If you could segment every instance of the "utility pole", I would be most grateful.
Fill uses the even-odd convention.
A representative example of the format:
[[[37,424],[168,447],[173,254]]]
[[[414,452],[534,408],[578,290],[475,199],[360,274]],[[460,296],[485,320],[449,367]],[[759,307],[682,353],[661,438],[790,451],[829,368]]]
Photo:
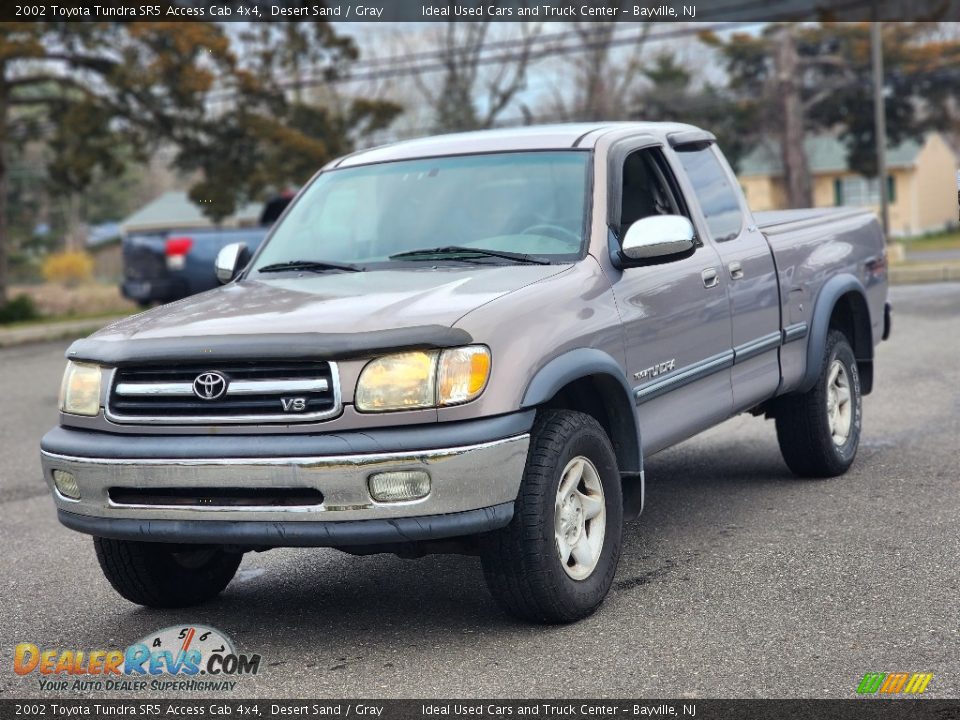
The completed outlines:
[[[788,206],[792,208],[803,208],[812,206],[812,186],[808,161],[805,150],[805,129],[804,114],[798,82],[800,74],[800,63],[792,26],[785,24],[779,34],[775,54],[776,88],[782,116],[781,143],[781,155]]]
[[[882,23],[874,20],[871,24],[871,45],[876,143],[878,181],[879,187],[881,218],[884,236],[888,238],[889,228],[889,200],[888,196],[886,155],[887,139],[885,116],[883,56],[882,51]]]

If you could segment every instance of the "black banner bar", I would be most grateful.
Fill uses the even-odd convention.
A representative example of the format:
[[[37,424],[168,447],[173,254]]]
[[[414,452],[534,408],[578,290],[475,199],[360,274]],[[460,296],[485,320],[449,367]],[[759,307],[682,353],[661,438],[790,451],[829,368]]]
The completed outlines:
[[[541,22],[579,21],[656,22],[870,21],[921,21],[960,20],[960,0],[659,0],[321,0],[54,0],[16,0],[0,4],[0,21],[67,21],[71,22],[112,21],[119,22],[166,21],[269,22],[283,21],[384,22],[446,22],[450,21]]]
[[[507,720],[530,718],[537,720],[608,720],[615,718],[634,720],[694,719],[699,720],[890,720],[943,720],[960,717],[960,700],[863,698],[846,700],[706,700],[684,699],[645,700],[614,699],[604,700],[297,700],[230,699],[160,700],[0,700],[0,718],[137,718],[254,718],[258,720],[297,718],[317,718],[324,720]]]

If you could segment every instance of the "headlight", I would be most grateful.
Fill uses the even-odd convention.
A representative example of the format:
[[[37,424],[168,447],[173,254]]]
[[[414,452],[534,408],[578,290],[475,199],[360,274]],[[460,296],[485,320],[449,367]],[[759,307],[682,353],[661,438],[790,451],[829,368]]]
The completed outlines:
[[[381,357],[372,361],[363,369],[358,382],[355,399],[356,408],[363,411],[380,411],[425,408],[435,406],[436,353],[420,352],[409,352]]]
[[[61,386],[59,402],[60,410],[65,413],[88,416],[94,416],[98,414],[100,406],[101,368],[96,365],[68,361]]]
[[[360,375],[355,394],[356,409],[365,412],[372,412],[427,408],[465,403],[478,397],[486,387],[491,365],[490,350],[483,346],[467,346],[459,348],[428,352],[420,351],[395,354],[376,359],[367,364]]]

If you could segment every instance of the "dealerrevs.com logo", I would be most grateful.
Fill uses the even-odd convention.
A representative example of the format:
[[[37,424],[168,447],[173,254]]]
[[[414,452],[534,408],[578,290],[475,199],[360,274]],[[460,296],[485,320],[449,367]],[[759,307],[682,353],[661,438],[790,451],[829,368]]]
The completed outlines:
[[[239,654],[228,636],[212,627],[195,624],[169,627],[148,635],[124,649],[99,649],[41,648],[31,643],[19,643],[14,652],[14,672],[22,676],[36,675],[40,691],[114,691],[119,692],[142,691],[233,691],[237,684],[236,677],[257,674],[260,668],[261,654]]]

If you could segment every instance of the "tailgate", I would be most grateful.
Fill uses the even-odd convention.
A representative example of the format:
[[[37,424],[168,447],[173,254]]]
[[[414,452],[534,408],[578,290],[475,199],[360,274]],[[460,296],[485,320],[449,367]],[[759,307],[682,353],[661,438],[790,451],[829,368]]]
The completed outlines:
[[[168,272],[165,260],[165,234],[153,234],[149,235],[134,235],[123,239],[123,272],[125,281],[144,282],[149,282],[167,278]]]

